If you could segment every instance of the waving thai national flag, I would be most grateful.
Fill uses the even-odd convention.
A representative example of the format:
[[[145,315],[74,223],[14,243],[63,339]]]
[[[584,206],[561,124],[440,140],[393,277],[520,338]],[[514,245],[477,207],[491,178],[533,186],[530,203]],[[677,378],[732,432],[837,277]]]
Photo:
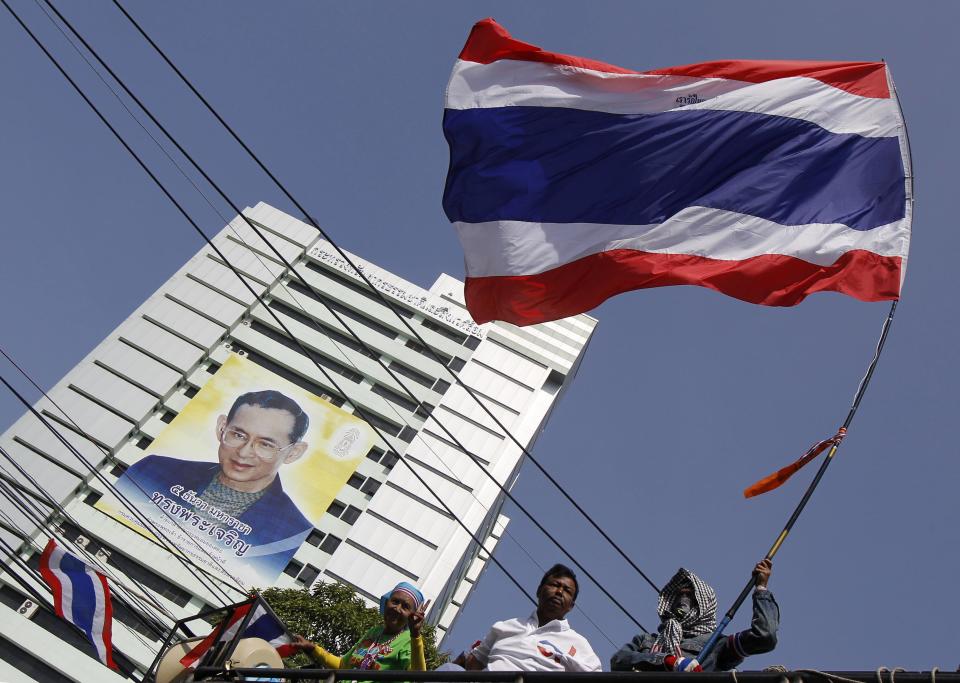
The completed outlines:
[[[39,567],[41,575],[53,592],[55,614],[81,629],[93,645],[101,662],[113,669],[118,669],[112,657],[112,608],[109,588],[106,577],[70,553],[65,551],[51,538],[48,542],[41,556]]]
[[[218,644],[230,642],[237,634],[239,630],[243,628],[242,638],[254,637],[266,640],[277,650],[281,657],[291,656],[297,651],[292,647],[293,640],[285,626],[260,597],[231,606],[224,620],[207,636],[180,660],[181,664],[188,669],[195,667],[203,655]],[[249,620],[244,621],[249,613]]]
[[[465,250],[467,306],[476,321],[504,320],[524,326],[587,311],[614,294],[639,288],[684,284],[701,285],[752,303],[789,307],[816,291],[836,291],[867,301],[898,299],[905,270],[911,222],[909,153],[901,114],[887,66],[881,62],[720,61],[641,72],[543,50],[515,39],[490,18],[475,25],[455,66],[447,89],[444,128],[451,154],[443,206]]]

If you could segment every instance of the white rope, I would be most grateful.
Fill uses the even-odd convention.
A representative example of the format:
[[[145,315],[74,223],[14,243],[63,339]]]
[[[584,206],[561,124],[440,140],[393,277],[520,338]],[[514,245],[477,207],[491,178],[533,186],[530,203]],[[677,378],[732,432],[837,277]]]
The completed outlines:
[[[834,674],[813,669],[797,669],[796,673],[809,673],[821,676],[831,681],[835,681],[841,683],[862,683],[859,681]],[[878,671],[878,682],[883,683],[882,679],[879,678],[879,669]],[[883,666],[881,669],[886,670]]]

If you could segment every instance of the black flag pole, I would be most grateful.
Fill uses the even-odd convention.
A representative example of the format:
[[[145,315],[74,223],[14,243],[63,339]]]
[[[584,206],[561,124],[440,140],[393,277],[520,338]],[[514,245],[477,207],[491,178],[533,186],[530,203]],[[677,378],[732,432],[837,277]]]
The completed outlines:
[[[837,452],[842,439],[836,439],[788,521],[767,553],[764,558],[772,560],[779,550],[806,506]],[[858,388],[846,418],[839,433],[846,433],[857,411],[875,370],[888,335],[898,303],[895,299],[884,322],[874,356]],[[697,658],[701,663],[708,656],[725,629],[754,587],[755,580],[752,576],[731,607],[725,614],[710,638],[701,650]]]

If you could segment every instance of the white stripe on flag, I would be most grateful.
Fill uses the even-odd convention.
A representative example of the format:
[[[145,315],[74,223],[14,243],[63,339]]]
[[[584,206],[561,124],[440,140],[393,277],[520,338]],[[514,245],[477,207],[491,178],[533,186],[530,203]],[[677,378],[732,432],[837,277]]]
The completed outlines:
[[[593,254],[618,249],[628,249],[652,253],[693,255],[719,260],[737,261],[768,254],[792,256],[817,265],[830,265],[850,250],[866,250],[882,256],[898,256],[906,258],[909,238],[909,218],[868,230],[855,230],[841,224],[815,224],[786,226],[745,214],[701,207],[690,207],[679,212],[663,223],[650,225],[620,225],[573,223],[537,223],[518,221],[496,221],[474,224],[458,222],[454,224],[465,252],[466,273],[467,277],[512,276],[538,274]]]
[[[107,657],[107,653],[105,644],[103,640],[105,616],[106,607],[104,597],[103,587],[95,571],[88,567],[85,571],[85,576],[92,582],[95,599],[95,611],[91,631],[92,635],[91,639],[101,661],[106,663]]]
[[[713,110],[749,112],[806,120],[834,133],[853,133],[868,137],[896,136],[901,126],[895,100],[859,96],[810,78],[790,77],[755,83],[725,79],[667,75],[617,74],[568,66],[516,60],[500,60],[487,65],[457,60],[447,90],[445,107],[449,109],[491,108],[516,106],[539,107],[558,107],[619,114],[657,113],[674,110]]]
[[[65,553],[58,545],[50,556],[50,568],[60,583],[61,587],[61,605],[64,617],[73,624],[73,590],[72,581],[69,575],[60,566],[61,562],[65,556]]]

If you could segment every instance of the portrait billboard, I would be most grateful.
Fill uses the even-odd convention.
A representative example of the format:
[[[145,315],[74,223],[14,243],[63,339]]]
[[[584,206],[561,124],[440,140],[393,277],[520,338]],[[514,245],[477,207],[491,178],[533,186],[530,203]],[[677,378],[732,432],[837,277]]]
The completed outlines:
[[[374,431],[360,419],[242,357],[232,354],[173,420],[155,438],[144,457],[129,467],[117,481],[117,492],[143,514],[192,561],[210,571],[220,567],[249,587],[273,583],[375,442]],[[148,537],[154,538],[116,495],[104,495],[95,507]]]

